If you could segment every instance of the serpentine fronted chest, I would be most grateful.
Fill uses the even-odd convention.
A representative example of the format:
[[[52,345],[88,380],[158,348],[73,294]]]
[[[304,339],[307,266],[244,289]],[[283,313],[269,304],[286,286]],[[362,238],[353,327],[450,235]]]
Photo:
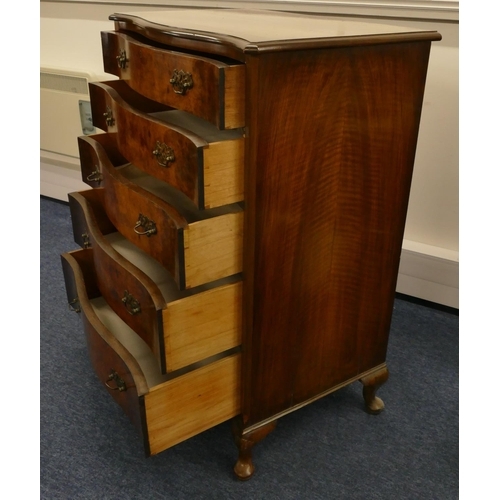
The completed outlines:
[[[140,431],[147,455],[155,454],[231,418],[239,454],[234,471],[241,480],[253,475],[251,447],[273,429],[278,418],[359,379],[368,412],[378,413],[384,405],[374,392],[387,379],[386,352],[431,42],[441,39],[439,33],[324,17],[231,9],[186,9],[114,14],[115,30],[102,33],[104,70],[113,76],[108,82],[90,83],[93,123],[102,133],[79,138],[82,178],[92,189],[69,195],[75,241],[83,248],[62,255],[68,301],[81,314],[93,367],[107,390]]]

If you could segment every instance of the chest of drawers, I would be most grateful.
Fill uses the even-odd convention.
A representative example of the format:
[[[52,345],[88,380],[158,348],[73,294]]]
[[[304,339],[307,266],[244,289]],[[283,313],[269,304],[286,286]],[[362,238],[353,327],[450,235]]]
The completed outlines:
[[[310,16],[254,11],[208,9],[158,11],[111,15],[116,30],[102,33],[104,69],[119,79],[90,85],[93,122],[103,133],[79,138],[82,179],[92,188],[69,196],[75,241],[83,248],[62,255],[68,300],[74,310],[81,313],[90,356],[97,376],[140,431],[147,455],[155,454],[230,418],[239,452],[234,472],[243,480],[253,475],[252,446],[273,429],[278,418],[352,382],[361,381],[367,411],[378,414],[384,407],[375,390],[387,380],[386,352],[430,47],[438,33]]]

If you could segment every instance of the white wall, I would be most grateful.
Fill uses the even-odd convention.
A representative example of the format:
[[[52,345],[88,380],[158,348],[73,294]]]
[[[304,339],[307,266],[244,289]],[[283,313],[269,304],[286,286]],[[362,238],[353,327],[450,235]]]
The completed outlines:
[[[411,195],[398,283],[399,292],[458,308],[458,84],[458,2],[451,0],[412,0],[405,2],[405,9],[395,0],[376,1],[364,0],[330,1],[320,2],[269,1],[265,2],[233,0],[219,2],[208,0],[189,1],[189,6],[245,6],[310,11],[345,15],[352,13],[368,22],[404,25],[439,31],[444,38],[432,46]],[[131,1],[99,3],[90,0],[53,2],[40,1],[40,67],[50,67],[88,73],[95,79],[104,80],[114,78],[103,73],[99,31],[113,28],[113,23],[107,20],[111,13],[144,10],[146,5],[165,3],[160,0]],[[79,180],[77,154],[67,155],[41,151],[41,193],[65,200],[67,192],[88,187]],[[185,1],[171,0],[170,5],[177,3],[186,5]]]

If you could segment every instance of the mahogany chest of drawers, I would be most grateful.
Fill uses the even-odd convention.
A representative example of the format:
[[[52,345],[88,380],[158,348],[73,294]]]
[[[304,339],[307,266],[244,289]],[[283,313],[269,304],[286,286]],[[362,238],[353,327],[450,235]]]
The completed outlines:
[[[231,418],[239,453],[234,472],[243,480],[253,475],[251,447],[273,429],[278,418],[359,379],[368,412],[379,413],[384,405],[374,392],[387,380],[386,351],[431,42],[441,39],[438,33],[310,16],[254,11],[208,9],[155,11],[111,15],[116,31],[102,33],[104,70],[119,79],[90,84],[93,123],[103,132],[79,138],[82,177],[91,189],[69,195],[75,240],[82,248],[62,256],[68,300],[73,309],[81,313],[91,361],[104,386],[140,431],[147,455],[155,454]]]

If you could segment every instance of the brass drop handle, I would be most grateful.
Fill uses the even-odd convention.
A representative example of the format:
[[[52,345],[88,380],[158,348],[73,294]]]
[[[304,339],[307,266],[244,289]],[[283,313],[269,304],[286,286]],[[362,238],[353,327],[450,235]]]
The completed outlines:
[[[100,183],[103,179],[102,173],[99,170],[98,166],[96,164],[95,166],[95,170],[90,173],[87,177],[87,181]]]
[[[126,56],[126,51],[124,50],[120,50],[119,54],[116,58],[118,66],[121,69],[125,69],[127,64],[128,60]]]
[[[74,298],[73,300],[68,303],[69,309],[74,312],[78,313],[82,312],[81,311],[79,300],[78,298]]]
[[[84,232],[86,233],[82,233],[81,237],[82,235],[83,248],[87,248],[91,247],[90,237],[88,233]]]
[[[156,141],[155,149],[152,152],[152,154],[156,159],[159,165],[164,167],[168,167],[170,163],[175,160],[175,156],[174,151],[171,147],[164,143],[159,141]]]
[[[104,118],[105,116],[106,124],[108,127],[113,126],[115,121],[113,116],[112,109],[108,106],[107,105],[106,110],[103,114]]]
[[[134,315],[139,314],[141,311],[140,303],[126,290],[125,289],[123,298],[121,299],[130,315]]]
[[[112,369],[105,384],[110,390],[117,390],[121,392],[126,391],[126,385],[122,378],[120,377],[114,369]],[[114,382],[114,385],[110,385],[109,382]]]
[[[155,222],[151,220],[147,217],[142,214],[139,214],[139,218],[134,227],[134,232],[139,235],[146,235],[148,238],[152,235],[157,233],[157,231]],[[144,230],[142,231],[138,231],[141,226]]]
[[[185,95],[188,90],[192,89],[194,84],[193,79],[191,74],[182,70],[174,69],[170,82],[173,88],[175,93],[178,94]]]

